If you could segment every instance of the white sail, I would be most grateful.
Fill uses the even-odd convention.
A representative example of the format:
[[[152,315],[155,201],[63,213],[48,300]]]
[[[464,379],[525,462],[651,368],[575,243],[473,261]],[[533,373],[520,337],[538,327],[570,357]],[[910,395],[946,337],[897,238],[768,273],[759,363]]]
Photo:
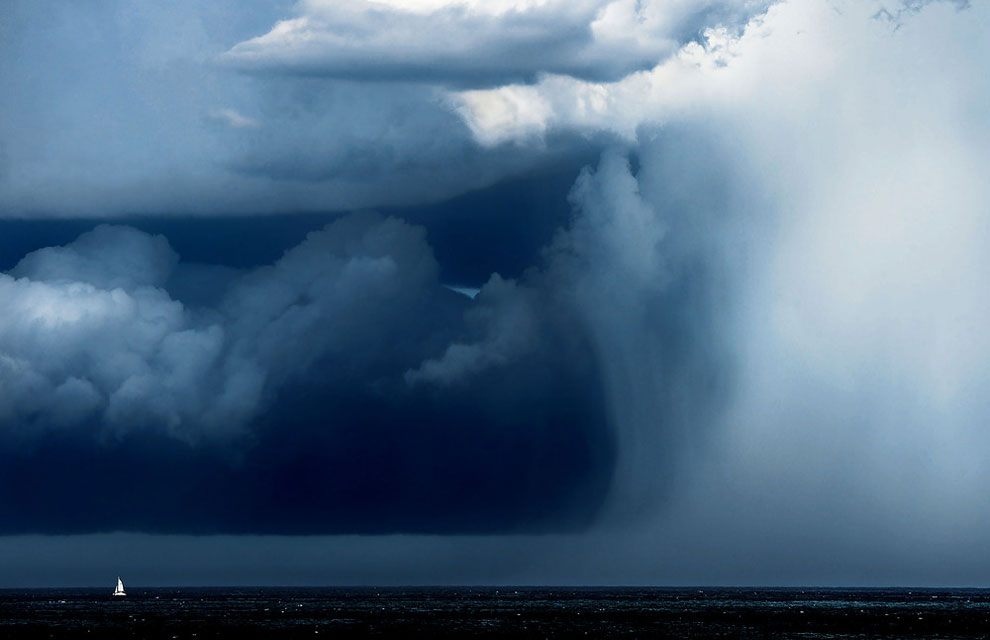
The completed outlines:
[[[126,595],[122,581],[118,575],[117,585],[115,590],[113,593],[114,596],[124,596]]]

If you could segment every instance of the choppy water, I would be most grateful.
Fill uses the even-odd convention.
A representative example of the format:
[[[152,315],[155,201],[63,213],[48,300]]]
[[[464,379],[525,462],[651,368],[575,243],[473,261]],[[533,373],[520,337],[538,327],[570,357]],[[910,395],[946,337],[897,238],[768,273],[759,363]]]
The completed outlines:
[[[111,599],[109,589],[76,589],[0,590],[0,638],[256,638],[509,636],[526,638],[585,637],[780,638],[990,638],[990,590],[907,589],[597,588],[404,588],[394,589],[302,588],[174,588],[146,589],[129,587],[127,599]]]

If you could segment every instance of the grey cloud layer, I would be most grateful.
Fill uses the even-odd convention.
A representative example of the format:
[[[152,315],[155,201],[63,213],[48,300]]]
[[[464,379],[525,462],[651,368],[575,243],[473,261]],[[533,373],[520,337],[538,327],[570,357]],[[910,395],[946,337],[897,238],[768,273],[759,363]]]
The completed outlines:
[[[615,80],[635,70],[650,68],[708,27],[726,26],[735,30],[767,7],[767,2],[724,0],[697,2],[646,2],[587,0],[579,2],[485,3],[481,2],[443,3],[425,10],[415,3],[351,1],[347,2],[319,2],[310,0],[297,5],[298,17],[280,22],[267,34],[239,43],[223,55],[221,60],[242,70],[306,74],[362,80],[415,80],[465,86],[491,86],[507,82],[531,80],[546,72],[600,80]]]
[[[552,3],[498,13],[483,3],[444,8],[432,14],[410,13],[392,6],[362,2],[300,4],[293,10],[301,16],[254,40],[293,11],[282,2],[255,3],[249,12],[236,2],[158,4],[104,0],[81,5],[13,0],[0,6],[0,81],[8,89],[0,102],[0,217],[31,217],[285,213],[433,203],[581,153],[589,146],[587,139],[563,133],[540,148],[509,145],[489,150],[479,144],[441,83],[491,86],[509,78],[530,78],[549,72],[613,78],[656,63],[708,26],[723,24],[736,28],[764,8],[765,2]]]

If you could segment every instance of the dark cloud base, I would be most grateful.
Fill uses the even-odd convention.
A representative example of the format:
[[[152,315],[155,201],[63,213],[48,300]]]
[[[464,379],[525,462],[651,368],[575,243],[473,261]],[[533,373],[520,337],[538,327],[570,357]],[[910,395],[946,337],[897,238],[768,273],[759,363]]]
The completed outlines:
[[[0,452],[5,478],[0,484],[0,533],[75,533],[122,530],[168,533],[266,533],[277,534],[431,532],[455,533],[508,532],[580,529],[590,522],[607,492],[613,455],[593,372],[567,376],[533,363],[519,371],[494,373],[471,389],[397,396],[357,392],[344,396],[315,384],[291,387],[256,425],[258,432],[252,443],[238,451],[189,445],[158,434],[132,434],[112,443],[60,435],[25,451]]]
[[[565,196],[572,177],[561,172],[464,196],[437,209],[404,210],[409,219],[423,224],[439,258],[434,277],[403,284],[413,295],[351,313],[365,328],[329,324],[323,333],[356,332],[309,363],[285,364],[287,380],[265,394],[263,406],[233,439],[187,439],[161,429],[126,425],[108,428],[100,416],[57,430],[30,412],[7,418],[0,444],[0,533],[78,533],[122,530],[167,533],[474,533],[578,530],[591,523],[609,491],[616,453],[599,374],[591,350],[567,314],[535,298],[524,307],[535,314],[537,329],[518,332],[525,344],[520,351],[493,355],[499,363],[457,380],[412,383],[401,375],[442,354],[447,344],[486,344],[488,314],[502,315],[499,298],[481,296],[477,304],[438,285],[438,280],[480,286],[492,271],[518,276],[539,260],[539,251],[571,214]],[[341,216],[329,214],[235,219],[143,219],[130,226],[165,235],[183,259],[163,287],[194,314],[225,313],[216,301],[238,281],[250,295],[264,270],[250,280],[251,268],[272,263],[306,237]],[[24,254],[52,244],[78,246],[77,235],[91,231],[92,220],[56,220],[44,222],[3,221],[0,266],[19,276],[32,275]],[[103,228],[100,242],[149,237],[122,227]],[[320,333],[264,336],[289,352],[293,342]],[[345,221],[354,231],[383,225],[379,216]],[[284,313],[313,304],[305,290]],[[240,318],[224,322],[226,336],[235,335]],[[214,278],[196,264],[223,265]],[[481,303],[481,316],[472,321],[468,311]],[[518,292],[511,285],[503,293],[511,303]],[[544,212],[538,225],[531,218],[535,210]],[[59,257],[38,253],[35,262]],[[268,354],[268,362],[290,357]],[[305,275],[304,265],[288,275]]]
[[[199,534],[533,533],[583,530],[605,512],[606,500],[632,503],[632,518],[642,517],[643,493],[662,500],[676,473],[678,451],[711,423],[726,397],[727,373],[711,301],[717,280],[679,222],[668,227],[688,240],[684,246],[664,242],[671,202],[656,210],[639,195],[645,190],[623,155],[609,152],[595,171],[584,171],[574,188],[564,170],[464,196],[436,208],[408,209],[388,218],[371,213],[236,220],[140,220],[143,229],[104,225],[73,240],[84,222],[2,223],[19,234],[4,246],[0,293],[9,300],[10,319],[0,326],[0,380],[12,393],[0,416],[0,534],[124,531]],[[474,301],[444,284],[482,287]]]
[[[443,281],[479,287],[494,272],[513,279],[538,262],[540,251],[549,243],[557,229],[566,225],[572,212],[566,197],[580,168],[593,162],[598,153],[589,148],[577,153],[566,162],[524,177],[502,181],[492,187],[476,190],[434,205],[378,209],[424,227],[440,268]],[[272,263],[312,232],[344,214],[333,210],[322,213],[214,217],[206,216],[145,216],[121,218],[70,218],[0,219],[0,270],[10,270],[25,254],[47,246],[66,244],[101,223],[124,224],[149,233],[164,235],[185,262],[222,265],[241,269]]]

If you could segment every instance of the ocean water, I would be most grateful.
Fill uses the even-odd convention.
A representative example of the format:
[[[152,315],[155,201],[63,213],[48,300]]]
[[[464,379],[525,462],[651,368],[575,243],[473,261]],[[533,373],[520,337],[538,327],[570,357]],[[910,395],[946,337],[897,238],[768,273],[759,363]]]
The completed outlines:
[[[111,598],[111,589],[58,589],[0,590],[0,639],[37,638],[189,638],[452,637],[475,636],[530,638],[587,637],[760,638],[990,638],[990,591],[971,589],[611,588],[160,588],[129,587],[127,598]]]

